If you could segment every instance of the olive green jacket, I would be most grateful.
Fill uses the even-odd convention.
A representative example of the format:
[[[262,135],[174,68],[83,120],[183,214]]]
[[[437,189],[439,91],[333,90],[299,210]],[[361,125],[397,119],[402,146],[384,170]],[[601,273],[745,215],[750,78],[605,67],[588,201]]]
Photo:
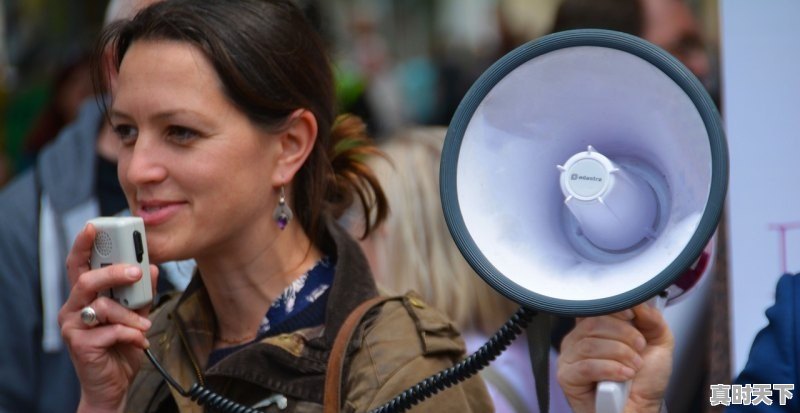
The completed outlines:
[[[198,275],[179,298],[169,300],[150,315],[153,323],[148,335],[154,355],[185,390],[196,382],[241,404],[267,412],[321,412],[327,360],[337,332],[349,313],[362,302],[378,294],[366,261],[357,244],[337,224],[328,224],[322,251],[336,258],[336,270],[327,305],[324,325],[266,338],[241,349],[209,368],[204,367],[213,345],[216,322],[210,301]],[[411,292],[401,300],[390,300],[369,313],[359,327],[347,351],[342,396],[342,412],[366,412],[381,405],[425,378],[455,364],[464,356],[464,344],[453,324],[437,311],[427,306]],[[171,389],[148,360],[144,360],[140,371],[129,389],[126,411],[139,413],[162,412],[203,412],[203,408]],[[410,410],[418,412],[486,413],[494,410],[483,382],[477,377],[438,393]]]

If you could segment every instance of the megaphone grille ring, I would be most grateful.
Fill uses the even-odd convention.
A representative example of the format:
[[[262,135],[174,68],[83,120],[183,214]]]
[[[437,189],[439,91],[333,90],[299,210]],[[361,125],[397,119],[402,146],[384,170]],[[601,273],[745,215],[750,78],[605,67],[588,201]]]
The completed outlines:
[[[111,236],[107,232],[99,231],[96,235],[94,243],[94,247],[97,253],[102,256],[106,257],[112,252],[113,248],[113,244]]]

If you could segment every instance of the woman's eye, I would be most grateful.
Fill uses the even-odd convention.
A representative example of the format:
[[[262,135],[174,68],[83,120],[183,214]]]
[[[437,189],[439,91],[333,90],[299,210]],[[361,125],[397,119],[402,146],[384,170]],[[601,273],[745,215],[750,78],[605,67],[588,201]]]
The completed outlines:
[[[199,133],[192,129],[180,126],[170,126],[168,129],[167,134],[170,138],[178,142],[184,142],[189,141],[199,136]]]
[[[117,125],[113,127],[114,131],[123,143],[124,144],[128,143],[132,143],[137,137],[138,131],[135,127],[128,125]]]

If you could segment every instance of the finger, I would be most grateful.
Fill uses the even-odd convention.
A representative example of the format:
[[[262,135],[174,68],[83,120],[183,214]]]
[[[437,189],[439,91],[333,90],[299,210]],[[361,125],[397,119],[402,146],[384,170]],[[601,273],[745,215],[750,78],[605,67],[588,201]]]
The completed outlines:
[[[562,387],[566,389],[571,388],[579,388],[588,386],[592,386],[596,383],[602,381],[617,381],[621,382],[633,379],[635,376],[635,371],[629,367],[621,363],[611,360],[591,359],[577,361],[573,363],[565,363],[559,366],[557,378]]]
[[[608,316],[612,317],[625,321],[631,321],[635,318],[635,314],[633,310],[634,309],[627,309],[616,313],[610,314]]]
[[[116,286],[127,285],[131,284],[141,278],[142,274],[141,268],[137,265],[123,264],[117,264],[83,273],[77,280],[64,307],[68,311],[73,311],[83,307],[94,301],[100,291],[104,291]]]
[[[652,306],[645,304],[641,304],[633,308],[635,315],[633,323],[647,341],[654,344],[672,343],[673,339],[672,334],[660,310]]]
[[[575,318],[575,322],[572,328],[564,338],[562,339],[559,351],[562,352],[566,351],[574,345],[574,344],[590,334],[591,324],[584,324],[586,320],[591,319],[595,317]]]
[[[79,275],[90,270],[91,249],[93,245],[96,232],[93,224],[87,224],[77,235],[66,260],[66,266],[68,278],[71,286],[76,283]]]
[[[149,342],[144,333],[140,330],[119,324],[112,324],[108,325],[103,325],[90,329],[70,329],[64,333],[64,339],[71,349],[72,355],[87,362],[89,358],[94,358],[100,352],[119,344],[129,344],[144,349],[149,348]]]
[[[147,331],[151,325],[150,320],[134,311],[128,309],[123,306],[114,300],[107,297],[99,297],[89,305],[96,311],[98,323],[102,325],[109,324],[120,324],[143,331]]]
[[[151,292],[154,300],[157,295],[158,284],[159,270],[159,266],[151,264],[150,266],[151,288]],[[138,309],[134,310],[137,314],[143,317],[147,318],[149,315],[152,303],[150,304]]]
[[[613,316],[588,317],[577,322],[575,328],[566,336],[561,350],[565,352],[568,347],[588,337],[600,338],[620,341],[637,350],[640,351],[646,346],[646,341],[643,336],[632,323]]]
[[[581,360],[592,359],[617,361],[637,371],[643,366],[643,359],[636,350],[625,344],[620,341],[589,337],[574,344],[570,351],[563,353],[563,361],[567,363],[573,363]]]
[[[159,273],[159,268],[157,265],[151,264],[150,265],[151,287],[153,296],[155,296],[157,292],[158,278],[160,274]]]

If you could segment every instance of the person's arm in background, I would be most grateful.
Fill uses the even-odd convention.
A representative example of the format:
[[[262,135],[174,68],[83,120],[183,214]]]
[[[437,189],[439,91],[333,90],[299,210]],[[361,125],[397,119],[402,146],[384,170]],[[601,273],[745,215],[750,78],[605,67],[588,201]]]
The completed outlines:
[[[750,351],[749,357],[744,369],[735,381],[735,385],[757,385],[792,384],[796,387],[790,391],[792,395],[797,394],[798,373],[800,366],[798,362],[798,337],[800,330],[798,323],[800,288],[800,278],[792,275],[783,275],[777,283],[775,304],[766,311],[769,324],[757,334]],[[793,412],[800,411],[800,398],[794,397],[785,401],[785,405],[781,405],[779,390],[767,392],[772,404],[768,405],[761,400],[757,405],[730,404],[725,413],[752,412]]]
[[[558,381],[575,413],[595,413],[595,390],[599,381],[620,381],[633,380],[625,412],[648,413],[660,413],[671,371],[674,342],[672,334],[660,311],[647,305],[643,304],[631,309],[611,315],[578,319],[575,328],[563,339],[558,365]]]
[[[0,391],[0,411],[17,412],[36,412],[39,397],[50,389],[39,389],[39,375],[42,353],[42,319],[38,262],[37,219],[38,203],[33,174],[27,173],[14,180],[0,192],[0,260],[0,311],[3,315],[0,319]],[[60,393],[59,389],[52,389],[55,393]]]

